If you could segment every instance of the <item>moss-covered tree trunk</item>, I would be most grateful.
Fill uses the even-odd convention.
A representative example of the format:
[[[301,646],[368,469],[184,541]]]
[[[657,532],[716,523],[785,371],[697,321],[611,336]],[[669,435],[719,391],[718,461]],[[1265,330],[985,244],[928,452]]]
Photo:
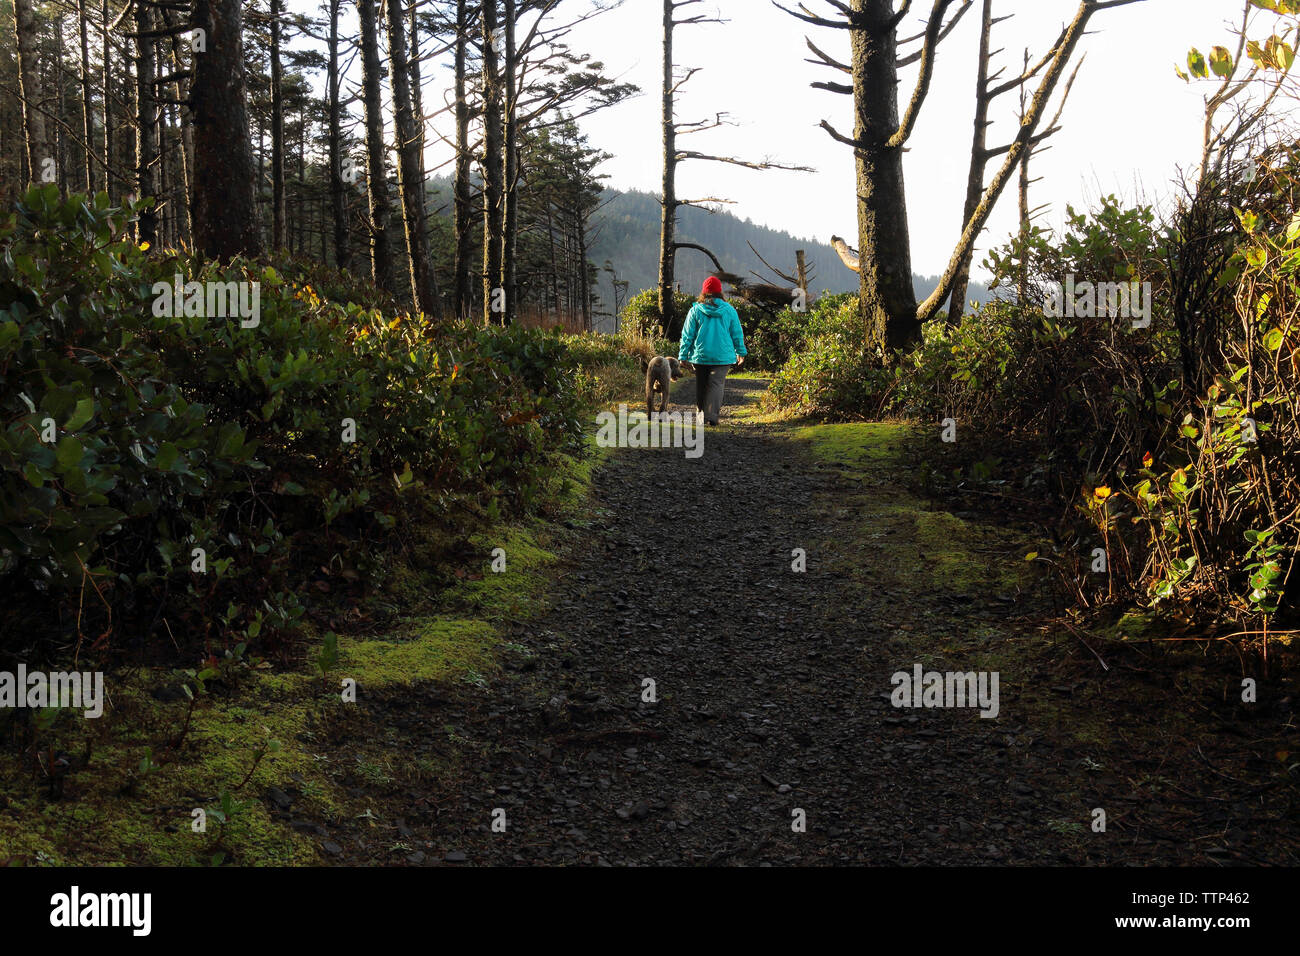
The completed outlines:
[[[470,109],[468,100],[467,77],[467,57],[471,16],[467,0],[458,0],[454,61],[456,148],[454,184],[454,239],[455,245],[454,268],[455,277],[454,308],[458,318],[469,318],[472,295],[470,269],[472,253],[471,156],[468,139]]]
[[[392,239],[390,231],[391,210],[386,171],[381,86],[381,66],[379,57],[376,0],[357,0],[363,73],[362,79],[368,166],[368,190],[371,240],[372,276],[376,285],[389,292],[396,290],[396,272]]]
[[[31,182],[40,182],[44,159],[52,156],[48,141],[43,106],[43,87],[37,62],[37,46],[36,23],[31,0],[14,0],[15,29],[17,40],[19,81],[25,143],[28,161],[28,177]]]
[[[852,16],[858,28],[851,31],[855,121],[854,139],[861,145],[855,149],[861,310],[873,343],[888,349],[905,348],[919,333],[916,296],[913,287],[903,165],[903,145],[889,145],[899,125],[897,98],[897,41],[892,0],[852,0]]]
[[[227,258],[237,255],[260,255],[262,245],[254,198],[254,173],[245,90],[241,0],[196,0],[193,24],[205,31],[205,50],[194,52],[194,78],[190,89],[194,131],[193,212],[195,246],[212,258]]]
[[[422,168],[423,133],[414,113],[411,95],[403,10],[400,0],[386,0],[389,46],[391,62],[390,77],[394,105],[397,140],[399,187],[403,205],[403,219],[407,246],[410,278],[416,307],[426,314],[437,315],[442,312],[429,249],[424,200],[424,182]]]
[[[351,248],[348,219],[348,204],[342,174],[342,145],[340,92],[341,80],[338,60],[340,8],[343,0],[330,0],[329,7],[328,63],[327,70],[328,98],[328,141],[330,167],[329,190],[333,221],[333,242],[337,268],[348,269],[351,265]]]
[[[482,65],[484,144],[482,163],[484,183],[483,288],[483,311],[485,324],[508,324],[509,315],[500,302],[496,291],[501,278],[504,231],[503,216],[503,145],[501,73],[497,45],[499,41],[497,0],[486,0],[482,5],[483,54]]]

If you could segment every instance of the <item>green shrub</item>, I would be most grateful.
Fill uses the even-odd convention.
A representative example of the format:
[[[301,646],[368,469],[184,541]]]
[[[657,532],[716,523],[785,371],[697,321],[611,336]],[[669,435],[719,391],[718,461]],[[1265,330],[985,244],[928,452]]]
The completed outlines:
[[[1019,411],[1020,378],[1015,373],[1015,364],[1025,344],[1019,330],[1023,324],[1023,313],[1011,303],[996,300],[965,314],[955,327],[940,321],[925,323],[917,349],[901,357],[897,391],[889,404],[894,412],[926,420],[935,420],[955,414],[986,429],[997,425],[1013,411]]]
[[[737,309],[740,315],[748,352],[745,365],[748,370],[775,371],[781,368],[804,343],[810,318],[810,313],[796,313],[788,309],[773,313],[739,302]]]
[[[31,190],[0,229],[0,403],[6,424],[0,435],[0,585],[34,611],[9,617],[0,645],[60,616],[103,642],[124,631],[143,643],[161,627],[205,645],[288,637],[304,606],[300,593],[313,568],[339,556],[361,571],[411,508],[446,514],[452,504],[480,508],[488,518],[533,507],[542,490],[550,457],[581,444],[584,395],[573,383],[577,361],[558,333],[445,324],[322,299],[315,288],[253,262],[203,263],[188,255],[151,255],[123,237],[134,209],[113,209],[105,196],[59,198],[56,187]],[[237,317],[167,314],[173,276],[191,283],[259,283],[259,322],[247,328]]]
[[[646,289],[633,296],[625,306],[620,321],[620,329],[626,331],[653,338],[659,338],[662,334],[657,289]],[[674,294],[675,310],[674,328],[670,329],[670,338],[674,338],[680,334],[681,324],[695,299],[677,290]]]
[[[1300,541],[1300,400],[1295,384],[1300,368],[1300,345],[1295,332],[1300,316],[1300,213],[1281,224],[1249,210],[1240,214],[1243,239],[1222,280],[1234,288],[1240,331],[1227,350],[1227,366],[1186,415],[1168,417],[1168,433],[1145,454],[1139,467],[1118,474],[1123,489],[1113,507],[1092,519],[1102,528],[1110,521],[1145,597],[1157,603],[1211,597],[1240,622],[1266,626],[1275,620],[1295,622],[1300,586],[1291,574]],[[1293,176],[1277,176],[1284,195]]]
[[[825,296],[808,314],[802,341],[775,377],[769,389],[769,401],[779,408],[833,420],[845,420],[879,415],[893,387],[894,373],[881,367],[867,347],[868,335],[860,318],[855,295]]]

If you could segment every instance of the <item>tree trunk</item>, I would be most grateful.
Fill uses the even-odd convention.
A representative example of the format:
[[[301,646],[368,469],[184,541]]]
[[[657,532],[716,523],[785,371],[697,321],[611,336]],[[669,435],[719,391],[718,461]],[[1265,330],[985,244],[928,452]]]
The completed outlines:
[[[194,26],[205,31],[205,50],[193,52],[194,72],[190,96],[194,133],[193,195],[192,208],[195,247],[208,258],[223,259],[238,255],[257,256],[263,250],[255,206],[254,174],[245,91],[244,59],[242,49],[242,5],[240,0],[196,0],[193,19]]]
[[[1032,150],[1025,150],[1018,165],[1018,211],[1019,237],[1021,246],[1017,272],[1017,303],[1023,307],[1029,300],[1029,271],[1028,242],[1031,231],[1031,210],[1029,204],[1029,192],[1031,183],[1029,169]],[[1026,97],[1023,85],[1019,93],[1020,114],[1023,122],[1026,108]],[[1025,56],[1026,68],[1029,61],[1028,50]]]
[[[15,29],[18,51],[19,84],[22,108],[23,126],[28,163],[28,174],[30,182],[41,182],[46,158],[52,158],[43,109],[43,92],[37,57],[37,29],[31,0],[14,0]]]
[[[153,80],[155,75],[155,39],[140,35],[136,40],[137,127],[136,132],[136,183],[139,199],[154,197],[155,207],[141,212],[137,226],[137,238],[140,243],[156,244],[157,230],[158,170],[158,108]],[[145,34],[153,28],[153,8],[146,3],[137,2],[134,15],[137,34]]]
[[[501,286],[504,290],[507,324],[513,319],[517,309],[516,267],[518,220],[518,130],[516,76],[518,70],[515,32],[517,12],[515,0],[505,0],[504,8],[505,60],[504,68],[505,86],[505,137],[503,159],[504,200],[505,204]]]
[[[193,126],[192,117],[187,107],[175,106],[178,128],[177,147],[179,151],[177,184],[178,202],[179,207],[175,216],[177,232],[189,244],[193,245],[193,222],[192,207],[189,200],[193,187]],[[184,66],[182,46],[188,46],[188,39],[181,35],[171,35],[172,71],[179,75]],[[174,99],[179,103],[184,102],[184,90],[179,77],[172,86]],[[165,24],[172,26],[172,14],[164,9],[162,12]]]
[[[470,261],[472,254],[472,215],[470,189],[471,157],[468,140],[469,116],[467,81],[467,53],[470,18],[467,0],[457,0],[457,32],[455,44],[455,80],[456,154],[454,188],[455,286],[455,310],[458,317],[464,319],[469,317],[471,302]]]
[[[270,0],[270,53],[272,176],[272,225],[271,246],[273,251],[279,251],[287,247],[285,183],[283,79],[281,57],[281,0]]]
[[[900,125],[897,104],[897,43],[891,0],[852,0],[852,16],[860,28],[851,31],[855,120],[857,204],[860,259],[860,309],[872,344],[888,350],[906,348],[920,332],[912,275],[901,145],[891,146],[888,142]]]
[[[77,0],[79,27],[80,55],[80,81],[82,97],[83,156],[85,167],[85,188],[88,195],[93,195],[95,191],[92,87],[90,73],[87,0]]]
[[[114,186],[114,172],[116,157],[113,140],[112,77],[111,67],[112,55],[109,27],[111,25],[109,0],[101,0],[102,32],[102,74],[101,83],[103,110],[103,126],[104,190],[111,193]]]
[[[983,194],[985,173],[988,160],[987,143],[988,118],[990,102],[988,85],[991,29],[993,24],[992,0],[983,0],[976,87],[976,106],[967,187],[962,218],[963,229],[975,213]],[[947,321],[950,326],[958,324],[964,314],[974,251],[972,246],[964,255],[954,281],[948,309]]]
[[[295,242],[298,254],[302,255],[307,251],[311,204],[309,200],[306,182],[305,141],[308,129],[307,107],[305,99],[300,101],[297,161],[297,198],[295,204]]]
[[[53,113],[55,120],[53,125],[57,175],[60,193],[67,195],[70,169],[70,155],[66,119],[68,112],[66,108],[65,53],[62,15],[54,18],[56,47],[54,59],[55,77],[55,102],[53,106]]]
[[[348,205],[342,175],[342,150],[340,84],[338,57],[338,35],[340,8],[343,0],[330,0],[329,11],[330,20],[329,27],[327,79],[328,89],[328,139],[330,170],[329,179],[329,190],[334,221],[333,228],[333,241],[337,267],[342,271],[351,267],[351,253],[348,223]]]
[[[673,22],[674,0],[663,0],[662,117],[663,165],[661,191],[661,235],[658,280],[658,301],[662,334],[669,335],[675,319],[673,284],[675,265],[675,224],[678,205],[675,192],[676,152],[676,130],[674,122],[673,67]]]
[[[123,65],[124,89],[130,91],[129,103],[124,96],[124,126],[119,144],[126,147],[120,151],[122,175],[122,192],[132,195],[136,193],[135,172],[137,164],[137,144],[133,126],[134,118],[138,113],[139,100],[138,95],[139,84],[134,80],[138,73],[134,56],[134,44],[128,40],[124,40],[121,45],[121,57]]]
[[[546,206],[546,217],[549,252],[551,286],[550,290],[552,307],[558,317],[561,307],[558,259],[556,245],[556,229],[554,221],[552,203],[547,199]]]
[[[368,187],[370,214],[372,274],[374,283],[385,291],[394,292],[396,285],[396,277],[390,233],[391,206],[387,186],[383,132],[380,65],[375,0],[357,0],[363,71],[363,92],[368,163]]]
[[[578,259],[580,306],[582,322],[582,328],[586,331],[591,331],[591,298],[590,279],[587,260],[588,250],[587,243],[586,222],[580,207],[575,213],[575,217]]]
[[[156,127],[156,178],[159,216],[157,225],[158,241],[162,247],[175,248],[174,226],[176,198],[172,193],[173,178],[171,174],[172,151],[169,147],[170,121],[170,107],[157,99],[165,88],[158,82],[162,74],[165,57],[160,41],[154,40],[154,60],[153,89],[158,111],[158,119]],[[155,14],[155,24],[159,24],[161,15],[164,11],[158,10]]]
[[[501,276],[503,238],[502,125],[501,78],[497,49],[498,35],[497,0],[485,0],[482,5],[482,19],[483,51],[482,64],[484,147],[482,166],[484,182],[483,288],[484,295],[483,310],[485,324],[496,322],[503,325],[509,322],[508,312],[493,309],[496,288]]]
[[[430,256],[425,214],[421,155],[423,150],[423,137],[412,108],[404,19],[401,0],[386,0],[389,46],[391,62],[390,76],[395,112],[395,124],[397,139],[399,186],[403,204],[403,216],[408,253],[410,279],[416,308],[429,316],[442,313]]]
[[[426,118],[423,107],[422,74],[420,46],[420,26],[418,14],[420,0],[410,0],[410,49],[409,70],[412,106],[416,122],[420,131],[421,143],[420,154],[422,182],[426,177],[426,169],[424,163],[424,147]],[[422,192],[422,200],[426,198]]]

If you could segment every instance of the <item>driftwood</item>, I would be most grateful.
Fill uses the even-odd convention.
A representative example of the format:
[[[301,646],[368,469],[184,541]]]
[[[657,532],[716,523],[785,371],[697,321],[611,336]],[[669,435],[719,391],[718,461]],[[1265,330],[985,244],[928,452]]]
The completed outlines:
[[[725,269],[718,258],[707,248],[695,243],[677,242],[674,246],[678,249],[693,249],[706,255],[714,266],[716,276],[731,286],[733,296],[753,306],[773,312],[790,307],[801,290],[807,296],[807,290],[797,285],[787,286],[763,282],[752,282],[743,277]],[[759,259],[781,278],[789,281],[790,277],[773,268],[760,254]],[[802,250],[798,254],[802,268]]]
[[[752,305],[769,310],[777,311],[790,307],[798,290],[764,283],[747,283],[734,286],[734,292],[735,296]]]
[[[698,244],[686,242],[674,242],[675,249],[691,249],[701,252],[710,259],[714,266],[716,275],[722,280],[734,286],[744,285],[745,279],[724,269],[717,257],[709,249]]]
[[[838,236],[831,236],[831,245],[846,266],[855,273],[860,271],[860,256],[858,251],[848,246],[845,240]]]

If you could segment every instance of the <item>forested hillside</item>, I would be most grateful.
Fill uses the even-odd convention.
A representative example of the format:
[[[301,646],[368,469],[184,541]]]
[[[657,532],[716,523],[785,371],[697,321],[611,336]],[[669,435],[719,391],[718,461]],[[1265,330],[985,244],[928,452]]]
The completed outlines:
[[[746,276],[755,273],[770,281],[772,275],[753,250],[768,262],[786,271],[793,268],[796,249],[806,250],[811,277],[810,292],[847,292],[858,288],[858,275],[847,268],[827,242],[798,237],[740,218],[724,209],[713,213],[691,206],[680,212],[677,229],[681,241],[698,243],[710,249],[729,270]],[[642,192],[607,189],[592,219],[593,227],[592,261],[601,269],[598,286],[603,303],[612,302],[611,264],[618,279],[629,281],[629,294],[655,287],[658,259],[660,202],[658,196]],[[694,293],[714,268],[702,254],[688,250],[678,257],[676,272],[680,289]],[[913,282],[918,298],[926,298],[938,285],[939,277],[914,275]],[[991,297],[985,285],[972,283],[968,298],[984,303]]]
[[[658,195],[632,190],[624,191],[605,186],[591,212],[588,257],[593,269],[593,328],[598,331],[614,331],[614,313],[639,292],[655,288],[659,260],[660,201]],[[689,206],[681,211],[677,228],[680,241],[697,243],[711,250],[729,270],[744,276],[772,276],[759,257],[783,270],[793,268],[796,250],[806,250],[812,294],[850,292],[858,286],[858,275],[845,266],[828,242],[799,237],[740,218],[724,208],[715,212]],[[679,257],[676,270],[679,288],[695,292],[714,268],[700,252],[687,251]],[[450,233],[449,198],[453,193],[451,181],[442,176],[430,180],[431,207],[440,210]],[[940,277],[913,275],[917,298],[924,299],[937,287]],[[968,298],[983,304],[993,298],[984,283],[971,282]]]
[[[677,221],[677,233],[682,242],[696,242],[708,248],[731,271],[747,276],[754,272],[771,280],[771,274],[753,250],[779,269],[794,268],[794,251],[803,249],[809,258],[811,292],[845,293],[858,288],[858,275],[845,266],[828,243],[799,237],[744,220],[730,212],[685,207]],[[598,287],[604,304],[610,302],[613,293],[608,265],[612,265],[617,278],[628,281],[630,295],[655,287],[655,270],[659,268],[659,197],[651,194],[607,189],[592,219],[591,259],[602,269]],[[677,260],[677,282],[682,290],[694,293],[712,270],[711,262],[698,252],[686,251]],[[912,276],[918,299],[925,299],[939,284],[939,276]],[[986,286],[972,281],[969,298],[986,303],[991,297]]]

